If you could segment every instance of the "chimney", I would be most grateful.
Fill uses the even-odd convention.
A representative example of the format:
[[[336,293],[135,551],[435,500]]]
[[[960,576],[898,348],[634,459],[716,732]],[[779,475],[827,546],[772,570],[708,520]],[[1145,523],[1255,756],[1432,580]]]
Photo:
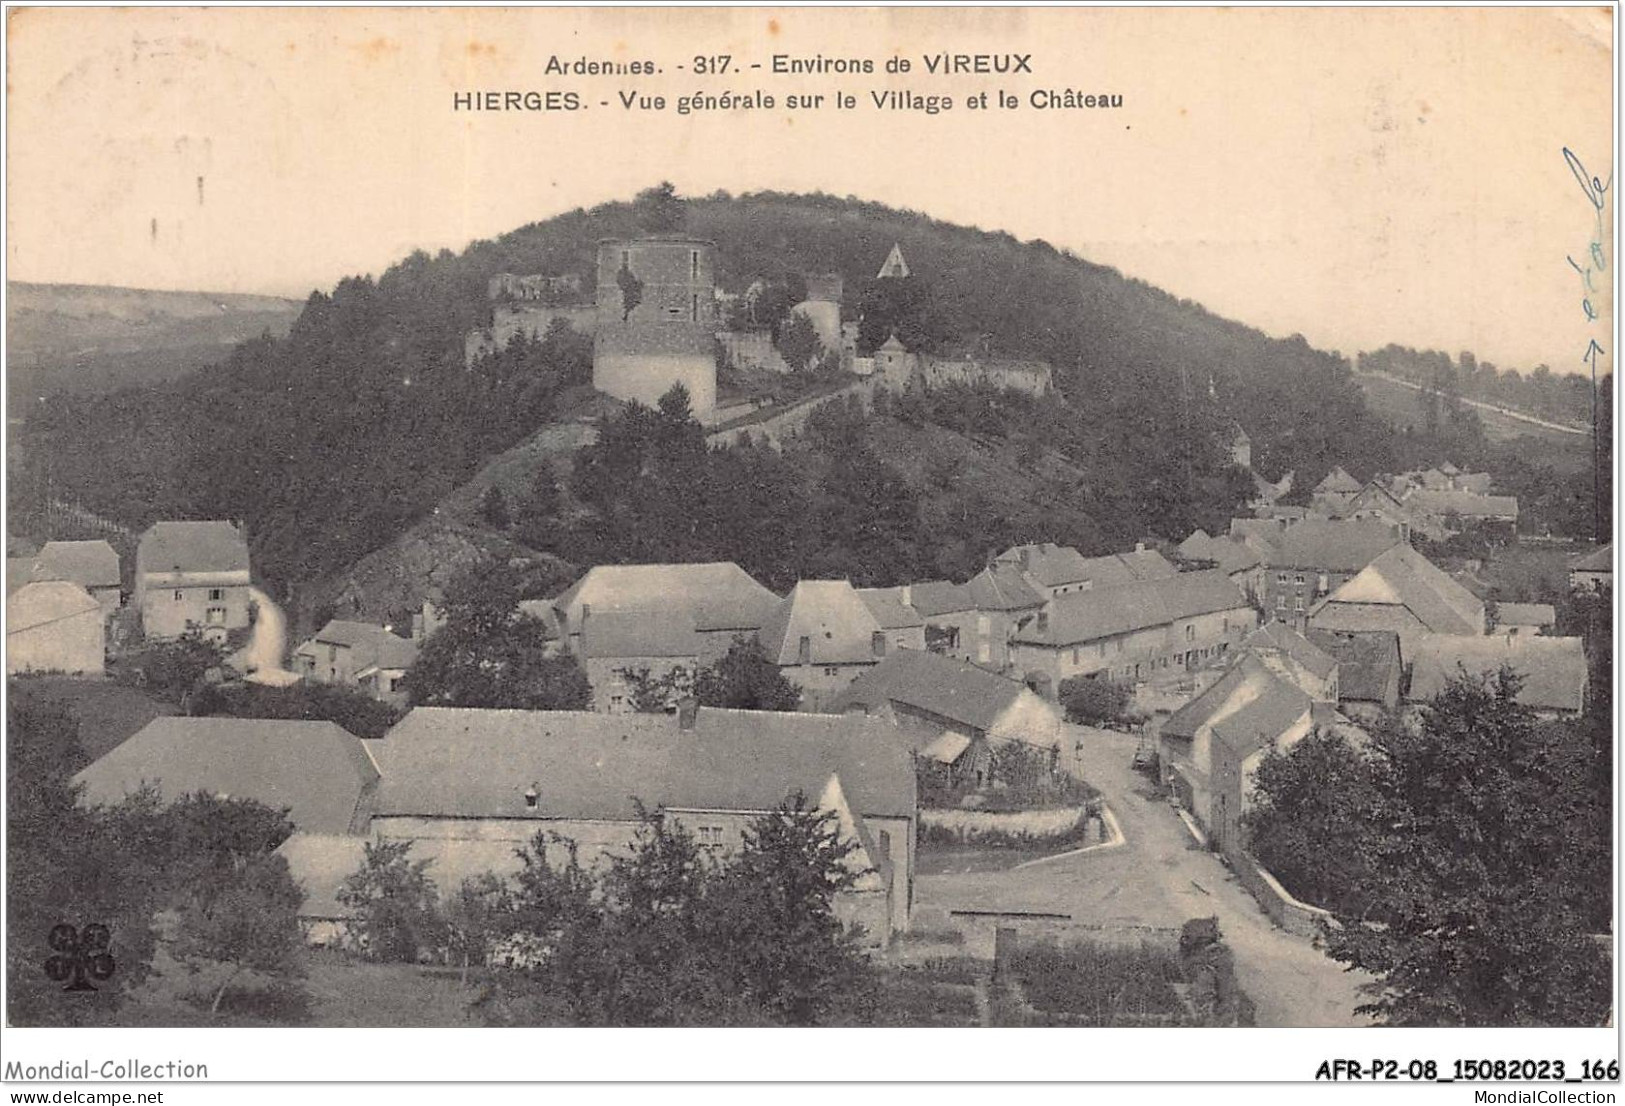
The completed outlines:
[[[412,616],[411,638],[413,642],[421,645],[425,638],[425,630],[424,617],[421,612],[415,612]]]
[[[582,603],[580,610],[578,630],[584,629],[591,613],[591,605],[587,603]]]
[[[871,643],[873,655],[877,657],[885,657],[887,650],[887,639],[886,634],[882,631],[874,631],[872,635]]]
[[[901,603],[905,606],[912,606],[911,588],[911,584],[903,584],[900,589],[900,597]]]
[[[1025,570],[1030,566],[1030,550],[1024,546],[1018,552],[1018,558],[1021,568]]]
[[[679,730],[683,732],[692,732],[696,725],[698,706],[698,700],[692,696],[687,696],[679,701],[677,710]]]
[[[537,783],[533,782],[526,790],[523,795],[526,807],[529,809],[534,809],[538,806],[539,798],[539,789]]]
[[[811,663],[810,652],[811,638],[807,636],[803,636],[799,639],[797,663],[801,665],[807,665]]]
[[[1138,554],[1143,554],[1146,548],[1144,541],[1136,542],[1135,551]]]
[[[1036,631],[1040,634],[1047,634],[1049,627],[1049,615],[1047,611],[1040,611],[1037,616]]]

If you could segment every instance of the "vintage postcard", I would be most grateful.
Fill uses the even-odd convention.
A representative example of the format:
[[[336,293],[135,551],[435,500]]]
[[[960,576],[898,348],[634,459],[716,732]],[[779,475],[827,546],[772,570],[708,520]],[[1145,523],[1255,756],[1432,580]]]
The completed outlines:
[[[235,1081],[942,1078],[1564,1084],[1571,1103],[1618,1079],[1614,713],[1615,32],[1613,8],[792,8],[9,8],[6,13],[6,1082],[205,1095]],[[823,1029],[854,1057],[837,1067],[795,1031],[698,1052],[679,1034],[640,1035],[651,1069],[633,1074],[613,1058],[626,1028]],[[940,1028],[1073,1029],[1084,1053],[1042,1034],[998,1034],[994,1070],[944,1068]],[[428,1032],[441,1046],[282,1048],[286,1028]],[[910,1030],[897,1052],[873,1049],[871,1027]],[[1290,1049],[1281,1030],[1331,1031]]]

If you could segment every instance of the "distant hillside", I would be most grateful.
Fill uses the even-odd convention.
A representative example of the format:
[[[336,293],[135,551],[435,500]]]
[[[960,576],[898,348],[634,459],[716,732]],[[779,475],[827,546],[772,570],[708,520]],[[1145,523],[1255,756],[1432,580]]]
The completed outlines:
[[[171,379],[224,358],[237,343],[268,331],[275,337],[285,336],[302,306],[296,301],[266,296],[147,290],[113,287],[12,282],[8,284],[8,392],[15,411],[25,401],[54,392],[101,393],[129,385]]]
[[[899,573],[940,571],[982,556],[995,531],[1037,536],[1047,520],[1099,543],[1151,536],[1179,540],[1194,522],[1235,506],[1234,488],[1216,496],[1225,442],[1238,420],[1251,437],[1254,466],[1271,478],[1291,468],[1308,488],[1335,462],[1360,475],[1436,460],[1437,443],[1399,434],[1369,412],[1347,362],[1296,337],[1279,340],[1061,250],[852,199],[762,193],[672,202],[653,196],[566,213],[452,254],[416,252],[377,277],[351,277],[308,300],[285,338],[247,340],[209,374],[145,385],[110,399],[35,404],[22,434],[11,494],[68,498],[133,526],[172,516],[247,518],[257,568],[277,590],[335,580],[362,558],[387,546],[457,494],[491,461],[557,419],[570,390],[590,380],[590,349],[570,336],[464,367],[463,336],[492,321],[487,280],[500,272],[595,275],[596,241],[678,226],[717,242],[720,284],[736,292],[756,280],[792,285],[807,274],[840,273],[845,285],[844,315],[863,318],[865,346],[894,330],[915,350],[1044,359],[1053,365],[1059,396],[1015,417],[973,394],[914,420],[950,429],[1043,478],[981,481],[977,497],[956,497],[943,480],[955,462],[946,456],[929,478],[903,480],[920,500],[920,524],[894,546],[871,543],[860,563],[839,560],[861,534],[846,532],[845,502],[869,480],[885,490],[915,445],[873,427],[874,465],[859,471],[810,457],[811,475],[751,462],[796,495],[834,481],[822,527],[808,534],[799,516],[779,520],[801,542],[821,543],[816,555],[753,549],[767,579],[805,570],[879,580]],[[687,551],[728,551],[730,539],[698,541],[695,519],[653,529],[623,542],[621,520],[606,516],[573,536],[565,559],[668,557]],[[876,270],[896,241],[914,273],[906,282],[876,282]],[[786,507],[767,498],[748,506],[735,497],[695,508],[762,514]],[[519,463],[504,467],[503,480],[526,478]]]

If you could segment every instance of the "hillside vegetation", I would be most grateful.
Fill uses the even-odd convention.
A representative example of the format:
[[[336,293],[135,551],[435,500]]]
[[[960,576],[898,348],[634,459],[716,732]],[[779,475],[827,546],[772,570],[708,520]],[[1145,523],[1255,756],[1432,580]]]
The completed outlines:
[[[1234,418],[1252,435],[1255,467],[1272,477],[1291,468],[1311,486],[1335,462],[1361,475],[1426,457],[1439,443],[1396,433],[1369,413],[1347,363],[1294,337],[1280,341],[1060,250],[855,200],[770,193],[676,201],[653,190],[637,201],[574,211],[454,253],[415,253],[376,277],[351,277],[309,299],[287,336],[247,340],[214,370],[99,397],[39,403],[19,435],[13,499],[54,495],[137,527],[161,517],[232,517],[247,521],[257,570],[277,593],[334,577],[427,518],[489,463],[560,417],[590,373],[590,349],[568,331],[464,368],[462,335],[491,319],[485,283],[496,272],[578,273],[591,284],[597,240],[678,226],[716,242],[723,287],[837,271],[871,345],[883,325],[923,352],[979,351],[1051,361],[1060,396],[1015,407],[973,392],[882,412],[870,424],[834,430],[808,452],[709,464],[707,496],[679,487],[630,530],[622,491],[596,499],[573,477],[551,542],[532,527],[521,540],[575,563],[739,553],[735,541],[694,536],[752,531],[754,554],[731,557],[780,585],[793,573],[848,575],[874,584],[967,569],[1009,536],[1075,540],[1091,549],[1153,535],[1178,540],[1195,524],[1212,525],[1240,501],[1246,487],[1226,473],[1224,447]],[[878,286],[873,274],[895,240],[914,270],[905,292]],[[959,487],[950,474],[955,454],[1007,473]],[[617,472],[613,448],[594,461]],[[928,474],[908,459],[938,457]]]

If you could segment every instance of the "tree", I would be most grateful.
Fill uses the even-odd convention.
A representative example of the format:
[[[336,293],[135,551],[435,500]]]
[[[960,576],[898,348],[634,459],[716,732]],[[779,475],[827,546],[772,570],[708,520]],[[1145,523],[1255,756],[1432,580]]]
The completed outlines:
[[[1375,801],[1369,812],[1369,871],[1358,892],[1368,915],[1338,914],[1342,927],[1331,939],[1332,956],[1381,976],[1381,994],[1361,1009],[1392,1025],[1598,1025],[1610,1004],[1607,962],[1578,907],[1564,857],[1593,827],[1564,729],[1541,727],[1516,699],[1520,681],[1507,669],[1488,681],[1464,677],[1449,684],[1422,712],[1418,726],[1379,726],[1372,739]]]
[[[445,908],[445,925],[449,947],[462,961],[462,981],[466,984],[470,965],[486,965],[499,943],[513,934],[515,909],[512,895],[505,881],[487,872],[463,881],[456,896],[447,902]]]
[[[785,800],[778,809],[755,820],[744,832],[742,848],[717,875],[706,897],[706,911],[719,930],[715,940],[727,953],[722,959],[732,979],[728,990],[767,1014],[776,1024],[811,1025],[866,967],[853,936],[835,915],[834,896],[852,887],[861,874],[849,860],[857,844],[841,838],[835,813],[812,809],[799,791]]]
[[[591,687],[579,662],[572,654],[550,655],[543,622],[519,611],[520,576],[510,565],[490,560],[473,564],[448,585],[442,606],[447,618],[442,628],[430,637],[404,679],[412,704],[534,710],[585,710],[591,703]]]
[[[511,519],[505,496],[500,487],[492,484],[482,495],[479,508],[480,516],[487,525],[497,530],[506,530],[511,523]]]
[[[784,677],[778,666],[769,660],[758,641],[741,636],[736,638],[725,654],[710,665],[701,668],[694,678],[694,693],[700,704],[713,707],[748,710],[793,711],[800,704],[801,689]]]
[[[1091,676],[1079,676],[1066,679],[1058,687],[1058,698],[1066,713],[1068,721],[1088,725],[1096,725],[1121,719],[1132,697],[1131,689],[1103,677]]]
[[[635,198],[633,207],[640,229],[649,234],[666,234],[680,232],[686,220],[686,204],[677,195],[674,185],[668,181],[662,181],[656,186],[640,191]]]
[[[135,684],[154,696],[185,708],[189,706],[192,698],[204,685],[209,673],[223,664],[223,650],[196,630],[190,630],[179,638],[149,643],[120,674],[121,681]]]
[[[437,947],[444,931],[433,883],[425,873],[431,862],[409,860],[411,841],[366,843],[363,866],[345,880],[337,896],[339,903],[354,912],[353,933],[363,955],[372,960],[415,963],[421,955]]]
[[[1285,752],[1268,751],[1255,771],[1253,806],[1242,816],[1251,853],[1297,897],[1320,906],[1350,914],[1362,913],[1365,905],[1360,897],[1370,874],[1367,853],[1371,812],[1378,802],[1371,766],[1365,757],[1337,733],[1320,731],[1306,736]]]
[[[208,964],[224,965],[228,970],[214,991],[209,1013],[215,1016],[228,989],[245,973],[282,981],[303,977],[303,940],[297,914],[305,896],[290,875],[285,860],[279,856],[260,856],[240,866],[217,867],[187,889],[178,912],[177,934],[171,946],[175,957],[196,973]]]
[[[798,372],[807,370],[822,355],[823,347],[816,329],[810,319],[802,313],[792,312],[781,325],[776,335],[775,344],[791,368]]]

